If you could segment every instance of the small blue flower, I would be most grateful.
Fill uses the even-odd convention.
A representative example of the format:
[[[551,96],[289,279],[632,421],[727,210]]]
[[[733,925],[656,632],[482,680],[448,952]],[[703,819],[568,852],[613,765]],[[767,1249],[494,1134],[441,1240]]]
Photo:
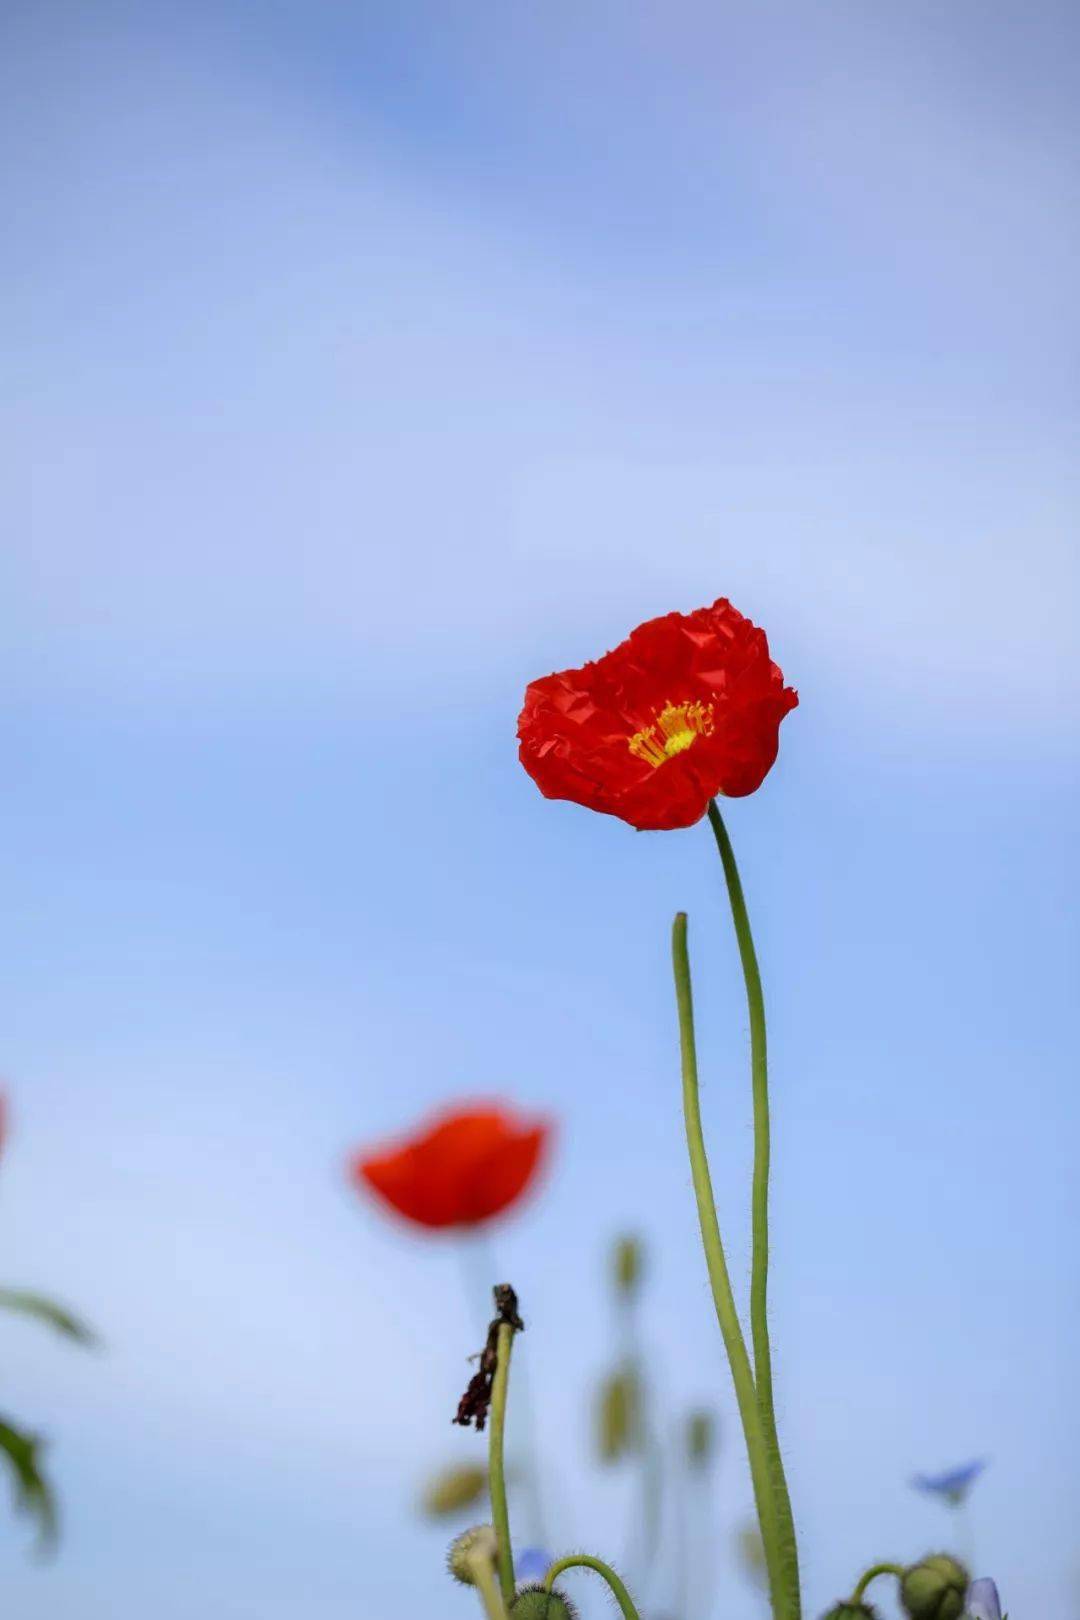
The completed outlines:
[[[542,1578],[555,1560],[545,1549],[538,1547],[529,1547],[522,1550],[515,1558],[515,1572],[518,1579],[525,1580]]]
[[[988,1578],[981,1578],[974,1581],[969,1588],[966,1599],[965,1620],[1002,1620],[999,1597],[995,1582]]]
[[[987,1465],[986,1459],[980,1459],[935,1475],[918,1474],[911,1480],[913,1487],[925,1493],[943,1497],[951,1506],[958,1506],[963,1502],[972,1486]]]

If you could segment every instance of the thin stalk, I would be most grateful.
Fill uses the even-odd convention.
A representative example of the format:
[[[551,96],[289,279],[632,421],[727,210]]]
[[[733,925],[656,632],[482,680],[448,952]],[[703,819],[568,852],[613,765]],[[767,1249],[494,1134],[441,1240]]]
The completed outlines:
[[[692,1587],[691,1574],[691,1535],[689,1523],[690,1505],[685,1460],[681,1453],[681,1430],[673,1450],[673,1485],[675,1572],[674,1620],[691,1620],[690,1592]]]
[[[560,1559],[550,1567],[544,1579],[544,1589],[549,1592],[558,1576],[566,1570],[575,1567],[587,1568],[599,1574],[607,1583],[618,1604],[625,1620],[641,1620],[638,1612],[625,1586],[613,1569],[601,1560],[586,1554],[573,1554]]]
[[[507,1612],[496,1580],[493,1566],[486,1557],[478,1556],[471,1564],[474,1583],[480,1594],[488,1620],[507,1620]]]
[[[672,952],[680,1031],[683,1106],[688,1150],[702,1238],[714,1304],[731,1371],[749,1462],[758,1518],[766,1559],[772,1608],[777,1620],[798,1620],[798,1600],[790,1601],[780,1572],[777,1506],[751,1366],[734,1301],[717,1215],[701,1120],[691,978],[687,945],[687,914],[678,912],[673,925]]]
[[[866,1590],[873,1580],[881,1575],[888,1574],[902,1579],[905,1571],[903,1566],[889,1562],[881,1562],[871,1567],[862,1575],[853,1591],[850,1602],[857,1605],[861,1601]]]
[[[630,1436],[634,1456],[640,1467],[640,1522],[634,1526],[625,1562],[636,1590],[643,1592],[649,1579],[659,1546],[661,1524],[663,1485],[663,1463],[661,1450],[650,1421],[650,1392],[646,1383],[646,1362],[641,1350],[636,1296],[621,1295],[618,1302],[622,1366],[633,1381],[637,1392],[636,1425]]]
[[[524,1454],[524,1466],[521,1471],[530,1540],[538,1546],[545,1547],[552,1545],[548,1535],[542,1489],[535,1407],[532,1397],[527,1348],[519,1349],[515,1367],[515,1397],[514,1414],[508,1425],[510,1430],[511,1476],[515,1481],[514,1462],[517,1448]],[[458,1247],[467,1299],[481,1332],[485,1334],[490,1313],[491,1280],[501,1274],[495,1262],[493,1249],[483,1229],[477,1228],[461,1237]]]
[[[779,1533],[781,1576],[795,1620],[800,1614],[798,1549],[790,1498],[776,1426],[768,1313],[770,1126],[765,1008],[760,973],[742,886],[731,842],[715,799],[709,803],[708,816],[721,857],[744,978],[750,1025],[754,1134],[754,1158],[752,1192],[752,1253],[750,1319],[756,1393],[775,1498]]]
[[[493,1523],[497,1541],[497,1564],[503,1601],[508,1608],[512,1602],[515,1591],[514,1570],[505,1479],[504,1444],[509,1372],[514,1330],[509,1323],[503,1322],[499,1325],[497,1337],[497,1363],[492,1385],[490,1438],[489,1443],[489,1483]]]

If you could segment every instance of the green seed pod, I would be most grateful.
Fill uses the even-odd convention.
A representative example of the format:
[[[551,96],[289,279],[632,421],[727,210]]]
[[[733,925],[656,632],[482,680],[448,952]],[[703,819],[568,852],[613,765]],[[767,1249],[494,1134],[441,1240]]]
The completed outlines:
[[[520,1588],[510,1607],[510,1620],[577,1620],[577,1610],[566,1596],[556,1588],[549,1592],[540,1585],[529,1585]]]
[[[441,1471],[428,1482],[421,1499],[421,1509],[426,1516],[433,1518],[449,1517],[474,1505],[484,1494],[487,1483],[486,1471],[481,1465],[469,1464],[452,1466]]]
[[[910,1620],[959,1620],[964,1611],[965,1595],[970,1582],[968,1572],[956,1559],[946,1554],[935,1554],[922,1560],[905,1571],[900,1584],[901,1603]]]
[[[604,1463],[613,1463],[635,1447],[640,1430],[640,1389],[636,1375],[631,1369],[624,1368],[610,1375],[600,1387],[597,1404],[596,1435],[599,1459]]]
[[[876,1611],[869,1605],[847,1601],[838,1603],[824,1615],[823,1620],[876,1620]]]
[[[643,1262],[643,1252],[640,1240],[632,1235],[624,1235],[617,1240],[613,1249],[612,1262],[613,1281],[617,1292],[628,1297],[635,1293],[640,1282]]]
[[[494,1568],[497,1552],[497,1541],[493,1527],[489,1525],[474,1526],[458,1536],[451,1545],[447,1557],[448,1570],[454,1579],[465,1585],[475,1585],[475,1563],[484,1559]]]
[[[686,1451],[688,1460],[694,1465],[702,1467],[712,1460],[716,1436],[716,1422],[713,1414],[706,1410],[691,1412],[687,1420],[686,1429]]]

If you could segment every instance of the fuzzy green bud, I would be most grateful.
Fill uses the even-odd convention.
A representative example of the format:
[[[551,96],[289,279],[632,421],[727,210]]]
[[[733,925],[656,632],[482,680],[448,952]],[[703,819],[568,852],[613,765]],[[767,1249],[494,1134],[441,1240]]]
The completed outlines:
[[[876,1620],[876,1611],[866,1604],[859,1602],[844,1601],[837,1604],[826,1613],[822,1620]]]
[[[959,1620],[964,1610],[966,1592],[970,1582],[968,1572],[957,1560],[947,1554],[935,1554],[922,1560],[905,1571],[900,1584],[900,1599],[904,1610],[911,1620]]]
[[[691,1412],[687,1420],[686,1429],[686,1450],[688,1459],[693,1465],[704,1466],[712,1459],[716,1437],[716,1422],[713,1414],[706,1410]]]
[[[577,1620],[577,1611],[565,1595],[556,1588],[549,1592],[541,1585],[529,1585],[520,1589],[510,1607],[510,1620]]]
[[[484,1494],[487,1484],[486,1470],[480,1465],[468,1464],[449,1467],[436,1474],[425,1487],[420,1504],[424,1514],[433,1518],[449,1517],[474,1505]]]
[[[739,1558],[747,1575],[756,1585],[763,1587],[767,1584],[767,1563],[764,1544],[757,1524],[751,1521],[740,1528],[736,1536],[736,1546]]]
[[[635,1293],[640,1282],[643,1262],[643,1250],[639,1239],[632,1235],[624,1235],[615,1242],[612,1258],[612,1273],[616,1290],[620,1295],[630,1296]]]
[[[640,1427],[640,1389],[636,1375],[632,1370],[624,1368],[610,1375],[604,1381],[598,1393],[596,1417],[596,1435],[598,1454],[603,1463],[615,1462],[636,1445]]]
[[[476,1585],[476,1566],[486,1561],[494,1569],[497,1553],[497,1541],[493,1527],[489,1525],[474,1526],[458,1536],[451,1545],[447,1557],[448,1568],[454,1579],[465,1585]]]

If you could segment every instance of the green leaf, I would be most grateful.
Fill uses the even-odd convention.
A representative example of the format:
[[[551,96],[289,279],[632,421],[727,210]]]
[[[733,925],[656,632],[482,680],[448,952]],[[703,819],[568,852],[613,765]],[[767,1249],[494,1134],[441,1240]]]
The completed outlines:
[[[18,1430],[0,1417],[0,1450],[8,1459],[14,1478],[14,1500],[16,1509],[37,1519],[39,1534],[39,1549],[48,1551],[55,1543],[57,1536],[57,1513],[55,1500],[51,1487],[39,1471],[39,1456],[43,1443],[39,1437]]]
[[[28,1291],[0,1287],[0,1308],[31,1316],[47,1324],[63,1335],[79,1343],[89,1346],[98,1342],[95,1333],[83,1322],[58,1304],[41,1295]]]

